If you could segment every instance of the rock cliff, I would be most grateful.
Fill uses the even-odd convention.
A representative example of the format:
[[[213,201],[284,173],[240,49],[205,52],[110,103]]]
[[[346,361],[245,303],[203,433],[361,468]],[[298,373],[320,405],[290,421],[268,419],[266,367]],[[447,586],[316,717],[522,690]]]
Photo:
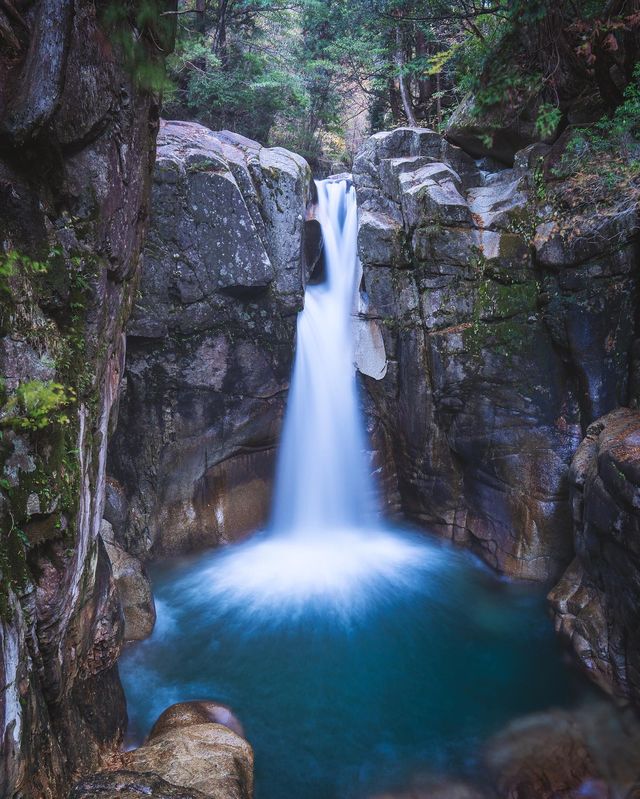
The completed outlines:
[[[634,206],[590,219],[577,215],[560,218],[551,204],[540,203],[537,188],[542,161],[550,148],[537,144],[518,154],[513,169],[481,169],[469,156],[431,130],[404,128],[371,136],[355,160],[353,174],[361,210],[359,248],[368,303],[364,316],[382,324],[388,364],[383,380],[364,379],[375,447],[381,452],[396,509],[422,525],[475,549],[496,569],[525,579],[557,578],[573,556],[568,465],[593,420],[629,400],[629,366],[634,342],[638,284],[638,215]]]
[[[640,412],[621,407],[592,424],[572,461],[570,475],[576,557],[549,596],[555,616],[557,630],[571,642],[585,670],[603,689],[619,698],[629,698],[640,707]]]
[[[107,514],[117,537],[132,553],[161,555],[226,541],[257,527],[266,519],[275,452],[293,355],[296,313],[302,306],[307,270],[303,259],[306,206],[310,198],[310,171],[304,159],[280,148],[266,148],[230,132],[214,133],[196,123],[168,122],[161,125],[154,178],[152,217],[139,296],[127,332],[127,363],[118,424],[110,451],[110,478]]]
[[[125,355],[123,329],[136,289],[158,117],[158,99],[147,77],[162,74],[164,56],[172,47],[172,17],[159,14],[173,5],[159,3],[157,15],[138,17],[142,3],[129,3],[108,23],[102,6],[83,0],[44,0],[28,4],[4,4],[0,12],[0,370],[0,529],[0,796],[61,797],[74,771],[93,768],[120,743],[125,716],[124,699],[116,668],[123,633],[122,614],[107,554],[98,534],[103,514],[107,437],[114,414]]]

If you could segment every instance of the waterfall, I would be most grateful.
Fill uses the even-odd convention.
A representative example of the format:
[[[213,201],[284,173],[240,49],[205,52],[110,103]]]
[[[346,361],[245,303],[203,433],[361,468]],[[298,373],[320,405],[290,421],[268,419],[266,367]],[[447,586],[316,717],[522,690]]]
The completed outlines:
[[[405,594],[424,584],[426,572],[436,568],[442,556],[438,549],[418,537],[390,528],[376,514],[372,481],[365,455],[366,441],[357,395],[352,317],[358,295],[360,268],[357,256],[357,211],[355,191],[349,181],[318,181],[318,214],[323,236],[325,282],[307,287],[304,308],[298,316],[296,353],[279,455],[272,515],[267,529],[243,543],[213,554],[210,565],[203,562],[193,592],[225,613],[237,614],[244,626],[283,623],[311,610],[348,620],[393,593]],[[201,578],[207,580],[204,595]]]
[[[373,516],[371,480],[364,455],[365,439],[358,403],[355,374],[351,315],[355,306],[360,270],[357,254],[357,209],[354,187],[346,181],[316,181],[318,196],[318,215],[324,243],[325,282],[306,288],[304,309],[298,316],[296,354],[281,444],[270,528],[276,532],[307,536],[350,528],[371,526]]]

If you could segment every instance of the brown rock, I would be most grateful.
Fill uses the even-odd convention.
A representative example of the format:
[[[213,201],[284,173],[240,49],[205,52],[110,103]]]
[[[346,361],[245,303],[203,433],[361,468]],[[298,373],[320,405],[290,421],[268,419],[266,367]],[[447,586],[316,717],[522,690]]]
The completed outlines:
[[[591,425],[572,462],[570,476],[576,558],[549,596],[559,632],[570,641],[586,673],[608,692],[631,701],[640,707],[640,618],[637,610],[640,605],[640,411],[621,407]]]
[[[214,702],[206,701],[190,701],[174,704],[165,710],[156,721],[149,735],[150,741],[168,731],[190,726],[194,724],[216,723],[227,727],[240,736],[244,736],[244,730],[239,720],[228,707]]]
[[[611,702],[595,701],[575,711],[553,710],[520,718],[510,724],[489,742],[485,755],[485,762],[499,796],[511,799],[554,799],[586,797],[593,799],[607,799],[618,796],[627,796],[637,781],[640,770],[640,722],[629,712],[621,712]]]
[[[486,761],[500,796],[512,799],[546,799],[575,796],[581,786],[589,780],[597,779],[601,777],[584,737],[583,732],[570,714],[558,711],[526,717],[510,724],[507,729],[491,741],[486,757]]]
[[[139,559],[131,555],[115,543],[111,525],[103,519],[100,531],[110,561],[122,608],[124,619],[124,641],[143,640],[151,635],[155,624],[156,616],[154,599],[149,579],[143,566]]]
[[[253,751],[248,742],[226,727],[219,724],[201,723],[167,730],[163,733],[155,736],[146,745],[122,755],[122,765],[127,770],[156,773],[172,784],[195,788],[213,799],[251,799],[253,790]]]
[[[158,776],[150,773],[143,774],[133,771],[123,771],[98,773],[84,778],[75,785],[69,795],[68,799],[204,799],[205,795],[195,789],[175,786],[167,782]]]

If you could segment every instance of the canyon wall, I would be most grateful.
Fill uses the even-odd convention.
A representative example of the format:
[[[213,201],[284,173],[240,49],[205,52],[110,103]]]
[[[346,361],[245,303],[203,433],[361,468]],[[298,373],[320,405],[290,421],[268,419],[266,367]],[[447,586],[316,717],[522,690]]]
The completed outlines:
[[[572,462],[570,474],[575,550],[575,558],[549,596],[558,632],[571,643],[586,673],[607,692],[622,700],[630,698],[636,706],[640,705],[640,412],[629,408],[619,408],[591,425]]]
[[[163,57],[172,47],[173,16],[159,13],[174,8],[170,2],[159,5],[155,17],[141,11],[142,3],[127,3],[107,25],[106,8],[84,0],[42,0],[29,4],[4,4],[0,12],[0,287],[0,456],[0,574],[0,794],[4,797],[61,797],[75,771],[93,768],[120,744],[126,713],[116,665],[122,638],[122,615],[106,551],[98,535],[103,513],[107,439],[115,414],[125,355],[124,325],[136,292],[140,251],[148,213],[148,194],[158,120],[158,100],[153,87],[163,74]]]
[[[152,215],[140,292],[127,332],[127,364],[117,429],[110,449],[107,515],[117,539],[135,554],[157,556],[225,542],[259,527],[266,520],[275,461],[275,447],[281,424],[293,355],[296,315],[301,308],[308,269],[304,257],[306,207],[311,193],[311,173],[304,159],[281,148],[268,148],[229,132],[214,133],[196,123],[168,122],[161,124],[154,178]]]
[[[405,128],[371,136],[353,165],[360,206],[359,248],[368,303],[363,317],[381,325],[389,364],[382,380],[364,379],[365,400],[374,446],[380,459],[391,510],[476,551],[497,570],[525,579],[560,580],[550,596],[558,630],[571,642],[586,672],[608,692],[636,702],[640,699],[639,599],[640,595],[638,440],[637,316],[640,249],[637,197],[613,197],[592,215],[582,207],[563,209],[542,189],[541,178],[559,156],[553,148],[536,144],[517,154],[512,170],[473,160],[433,131]]]
[[[541,208],[535,197],[535,167],[549,149],[537,144],[517,155],[514,168],[482,171],[470,157],[431,130],[404,128],[371,136],[353,164],[361,213],[359,247],[369,305],[366,315],[383,325],[389,368],[382,381],[366,380],[373,439],[398,484],[400,510],[413,521],[477,550],[494,568],[517,577],[542,580],[558,577],[573,555],[569,493],[569,462],[592,421],[629,400],[629,364],[635,334],[638,282],[638,221],[636,209],[592,219],[562,219],[562,229],[552,209]]]

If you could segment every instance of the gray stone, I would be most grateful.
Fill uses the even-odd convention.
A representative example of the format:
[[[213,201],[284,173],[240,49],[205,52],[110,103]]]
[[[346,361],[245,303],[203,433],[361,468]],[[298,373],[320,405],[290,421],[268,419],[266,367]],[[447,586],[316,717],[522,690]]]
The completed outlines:
[[[105,513],[114,526],[117,541],[133,554],[143,556],[175,553],[228,541],[264,524],[268,509],[276,443],[282,417],[293,354],[296,312],[301,309],[308,269],[304,259],[306,205],[311,195],[309,168],[303,159],[280,148],[269,149],[231,132],[215,133],[193,122],[164,122],[159,135],[151,219],[139,298],[127,330],[127,366],[117,428],[109,453],[110,497]]]
[[[628,391],[628,362],[634,334],[628,320],[633,317],[638,287],[636,222],[624,215],[608,221],[580,219],[577,243],[559,242],[552,218],[532,233],[545,217],[530,191],[537,163],[533,150],[522,154],[515,169],[504,169],[464,178],[457,151],[432,132],[403,128],[371,137],[355,159],[353,177],[361,209],[360,254],[369,304],[364,317],[379,321],[389,363],[385,377],[378,382],[365,378],[370,426],[386,450],[380,459],[393,465],[395,476],[386,483],[399,509],[415,521],[475,549],[497,569],[528,579],[558,578],[573,558],[573,546],[570,528],[569,462],[589,423],[624,400]],[[403,262],[393,259],[381,231],[388,231],[398,224],[412,234],[403,242]],[[374,237],[374,220],[385,219]],[[562,227],[571,230],[572,220],[565,220]]]

